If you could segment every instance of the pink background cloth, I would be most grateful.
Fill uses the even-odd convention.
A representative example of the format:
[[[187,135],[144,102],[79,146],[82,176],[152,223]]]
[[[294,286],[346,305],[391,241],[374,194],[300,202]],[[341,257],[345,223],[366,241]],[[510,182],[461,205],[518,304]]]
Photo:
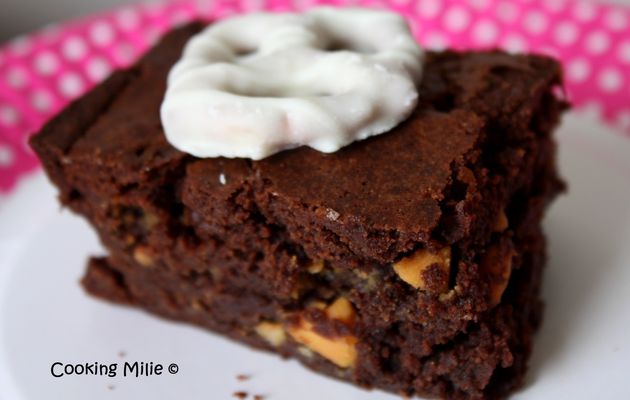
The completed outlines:
[[[51,26],[33,34],[18,38],[0,48],[0,193],[9,191],[21,176],[38,167],[38,161],[27,145],[27,138],[72,100],[80,96],[107,77],[112,70],[130,65],[165,32],[176,26],[195,19],[213,20],[237,13],[265,10],[283,11],[305,9],[319,4],[368,6],[394,9],[407,17],[418,40],[428,49],[454,48],[458,49],[499,47],[514,52],[534,52],[552,55],[561,60],[565,69],[567,92],[570,99],[576,106],[593,108],[603,120],[618,127],[619,132],[630,137],[630,9],[575,0],[178,0],[167,2],[138,3],[57,26]]]

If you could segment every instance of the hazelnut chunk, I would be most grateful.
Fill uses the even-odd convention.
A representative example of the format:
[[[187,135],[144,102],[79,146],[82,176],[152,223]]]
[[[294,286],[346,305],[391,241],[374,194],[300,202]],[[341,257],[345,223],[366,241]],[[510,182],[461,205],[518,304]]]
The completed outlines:
[[[160,221],[158,216],[150,212],[146,211],[145,212],[143,216],[142,220],[145,230],[149,231],[153,229],[157,226]]]
[[[295,341],[302,344],[311,350],[332,362],[341,368],[348,368],[354,366],[357,358],[357,352],[355,346],[357,342],[357,338],[351,335],[347,335],[335,337],[326,337],[315,331],[312,324],[306,320],[302,319],[298,325],[289,327],[288,332]]]
[[[255,326],[256,333],[264,339],[274,347],[278,347],[285,342],[286,338],[285,332],[281,324],[277,323],[269,322],[262,322]]]
[[[504,210],[501,210],[497,216],[493,226],[493,231],[496,232],[501,232],[507,229],[509,225],[509,223],[508,219]]]
[[[325,310],[327,306],[325,302],[318,300],[312,300],[314,301],[310,301],[305,305],[309,308],[315,308],[321,310]]]
[[[139,246],[134,249],[133,253],[133,257],[135,261],[139,264],[144,267],[152,267],[154,263],[153,257],[150,254],[150,250],[143,246]]]
[[[510,247],[495,245],[488,249],[482,258],[481,263],[481,268],[488,278],[489,286],[489,291],[488,296],[491,306],[495,306],[500,303],[503,294],[508,285],[512,269],[512,261],[515,254],[514,250]]]
[[[200,301],[201,300],[195,299],[193,300],[192,300],[190,304],[192,309],[196,311],[200,311],[203,310],[203,307]]]
[[[402,259],[393,265],[394,270],[401,279],[415,288],[425,290],[429,288],[422,274],[429,269],[432,265],[436,265],[444,272],[447,277],[450,273],[450,267],[451,251],[450,247],[445,247],[436,253],[432,253],[425,249],[421,249],[417,251],[410,256]],[[444,279],[444,281],[440,288],[440,291],[447,291],[448,279]]]
[[[439,295],[439,300],[442,302],[446,302],[450,301],[454,298],[456,297],[457,293],[455,289],[451,289],[450,291],[444,292]]]
[[[190,306],[194,312],[205,312],[210,310],[210,306],[205,303],[202,298],[197,298],[190,301]]]
[[[136,242],[136,238],[134,235],[130,234],[126,234],[123,239],[126,245],[129,246],[133,246]]]
[[[348,325],[352,325],[354,322],[356,313],[350,301],[344,297],[339,297],[330,305],[326,308],[325,312],[327,316],[331,319],[339,320]]]
[[[324,268],[324,261],[322,260],[318,260],[320,261],[315,261],[307,267],[307,271],[312,274],[317,274],[321,272]]]

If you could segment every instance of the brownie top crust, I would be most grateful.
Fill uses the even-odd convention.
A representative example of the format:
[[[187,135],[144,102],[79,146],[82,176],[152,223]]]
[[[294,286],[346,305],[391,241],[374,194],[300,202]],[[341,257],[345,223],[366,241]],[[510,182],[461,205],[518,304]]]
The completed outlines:
[[[174,149],[166,140],[160,122],[159,109],[166,87],[166,76],[189,37],[202,28],[203,24],[192,24],[169,34],[134,67],[116,73],[88,95],[74,103],[47,125],[31,142],[38,152],[57,151],[67,165],[81,165],[81,171],[75,171],[75,178],[100,182],[86,196],[116,196],[132,188],[149,191],[148,184],[157,175],[172,174],[173,190],[182,192],[183,203],[205,218],[204,210],[221,208],[220,203],[238,193],[248,193],[246,208],[265,218],[267,223],[285,227],[296,242],[325,240],[337,247],[323,256],[333,258],[344,252],[380,262],[390,262],[404,253],[437,239],[448,242],[460,239],[464,234],[443,234],[471,228],[475,221],[473,202],[479,202],[480,192],[477,188],[517,174],[521,146],[536,137],[535,118],[541,100],[560,80],[560,68],[554,60],[540,56],[509,55],[500,52],[460,53],[428,53],[418,106],[411,117],[388,133],[355,143],[331,155],[304,148],[289,150],[260,161],[237,159],[198,159]],[[224,223],[238,223],[237,216],[223,215]]]
[[[255,163],[252,167],[265,181],[267,187],[275,198],[281,197],[296,207],[314,208],[327,220],[335,224],[367,226],[371,229],[386,232],[395,232],[399,235],[428,235],[437,225],[441,212],[439,203],[444,197],[444,190],[450,179],[452,163],[461,161],[466,153],[473,149],[483,122],[472,113],[462,110],[447,114],[428,110],[419,110],[415,116],[385,135],[359,142],[331,154],[325,154],[306,148],[286,152]]]

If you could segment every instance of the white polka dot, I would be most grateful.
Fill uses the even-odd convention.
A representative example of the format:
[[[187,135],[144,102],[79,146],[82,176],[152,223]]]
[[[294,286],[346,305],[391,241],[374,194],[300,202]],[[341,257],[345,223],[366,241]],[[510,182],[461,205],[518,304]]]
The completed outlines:
[[[621,43],[620,42],[617,53],[619,58],[622,62],[630,64],[630,41],[625,41]]]
[[[4,125],[11,126],[17,124],[19,117],[17,110],[11,106],[0,106],[0,123],[3,123]]]
[[[214,17],[218,19],[226,18],[239,12],[234,6],[225,6],[227,7],[222,7],[218,9],[215,13]],[[312,6],[312,0],[293,0],[293,4],[297,10],[302,10],[308,8]],[[370,8],[379,8],[378,4],[370,4]]]
[[[489,5],[490,1],[488,0],[468,0],[468,2],[467,3],[474,8],[478,10],[482,10],[487,8]]]
[[[61,77],[59,81],[59,90],[62,95],[67,98],[74,98],[81,94],[84,88],[84,82],[78,74],[72,72],[68,72]]]
[[[144,37],[146,41],[149,45],[153,45],[154,44],[158,41],[161,36],[161,34],[160,30],[154,27],[150,27],[152,28],[148,28],[144,34]]]
[[[37,110],[41,112],[45,112],[50,111],[53,102],[51,94],[46,91],[38,90],[32,94],[31,99],[31,103],[33,107]]]
[[[526,14],[523,22],[525,29],[529,32],[533,34],[540,34],[546,30],[548,25],[548,20],[546,16],[542,12],[536,11],[531,11]]]
[[[265,4],[265,0],[242,0],[241,2],[241,6],[243,7],[245,11],[259,11],[263,9]],[[391,0],[397,5],[405,5],[407,4],[409,0]]]
[[[605,32],[601,31],[592,31],[586,38],[585,46],[587,51],[595,55],[600,54],[604,52],[609,49],[610,43],[610,38]]]
[[[439,51],[445,50],[448,46],[448,40],[445,36],[440,33],[434,32],[430,32],[432,33],[427,34],[425,38],[425,46],[429,49]]]
[[[455,6],[451,8],[446,12],[444,23],[447,29],[451,31],[456,33],[466,29],[470,22],[470,16],[468,12],[464,7]]]
[[[74,36],[65,40],[62,46],[62,52],[65,58],[70,61],[76,61],[82,58],[86,55],[87,51],[87,46],[85,42],[81,37]]]
[[[50,42],[51,42],[57,39],[59,35],[61,30],[59,26],[56,24],[51,24],[44,26],[40,31],[41,36],[45,41]]]
[[[177,27],[188,23],[192,18],[192,16],[188,13],[182,10],[180,10],[176,12],[171,16],[171,26],[173,27]]]
[[[197,16],[203,18],[211,16],[213,10],[214,4],[212,1],[202,0],[195,0],[196,8],[196,12]]]
[[[597,11],[596,7],[592,1],[593,0],[583,0],[576,3],[573,7],[573,16],[580,21],[585,22],[593,20],[596,17]]]
[[[112,68],[109,62],[105,58],[97,57],[90,60],[87,65],[86,71],[89,78],[95,82],[99,82],[106,78],[111,72]]]
[[[29,38],[25,36],[20,36],[10,41],[9,47],[14,54],[19,55],[25,55],[31,48],[31,42]]]
[[[293,6],[298,10],[304,10],[313,7],[315,4],[315,0],[293,0]],[[232,7],[226,7],[224,8],[220,8],[220,16],[226,16],[231,15],[240,11],[236,10],[233,10]],[[377,0],[373,0],[365,5],[372,8],[380,8],[381,6]]]
[[[111,25],[102,21],[94,24],[91,28],[89,33],[90,39],[96,46],[102,47],[110,45],[114,39],[115,33]]]
[[[515,21],[518,15],[518,9],[512,1],[514,0],[505,0],[497,5],[497,18],[504,22],[510,23]]]
[[[416,10],[418,14],[422,17],[427,18],[433,18],[437,16],[440,12],[442,7],[442,2],[439,0],[418,0],[416,3]]]
[[[59,66],[59,61],[56,55],[48,50],[37,55],[34,61],[34,66],[36,71],[40,74],[46,76],[54,74],[57,70]]]
[[[418,19],[414,18],[407,20],[407,22],[413,35],[417,37],[418,36],[418,32],[420,28],[420,22]]]
[[[134,8],[130,7],[126,7],[117,12],[116,17],[116,21],[118,25],[121,29],[125,31],[129,31],[135,29],[139,25],[140,19],[138,13]]]
[[[27,75],[23,69],[17,67],[13,67],[7,71],[6,76],[6,82],[12,87],[16,89],[20,89],[24,88],[27,82]]]
[[[606,26],[610,29],[614,31],[621,31],[625,29],[628,25],[628,18],[627,14],[623,11],[619,9],[612,9],[605,15],[604,20]]]
[[[14,153],[12,149],[7,145],[1,145],[0,143],[0,167],[8,167],[12,165],[14,161]]]
[[[116,46],[115,53],[116,60],[123,65],[127,65],[134,60],[135,51],[134,47],[130,44],[125,42],[122,42]]]
[[[560,58],[559,53],[557,49],[551,46],[543,46],[538,49],[537,50],[538,53],[549,56],[549,57],[556,58],[556,59]]]
[[[543,7],[548,10],[554,12],[559,12],[563,10],[566,6],[567,1],[565,0],[544,0],[542,3]]]
[[[567,76],[570,81],[577,83],[584,82],[589,76],[591,72],[591,67],[588,59],[578,58],[571,61],[567,64]]]
[[[387,10],[391,7],[389,3],[390,0],[374,0],[374,4],[373,6],[374,8]],[[313,6],[317,3],[316,2],[309,0],[310,1],[311,1],[311,5]]]
[[[507,35],[501,42],[501,47],[505,50],[510,53],[525,53],[528,49],[527,41],[523,37],[515,35]]]
[[[563,21],[556,26],[553,33],[554,38],[556,42],[561,45],[565,46],[573,44],[577,40],[579,33],[578,27],[573,23],[569,21]]]
[[[620,90],[623,84],[623,77],[619,71],[615,69],[611,68],[605,68],[600,74],[598,80],[599,87],[605,92],[614,92]]]
[[[484,45],[488,45],[493,44],[496,40],[499,32],[497,27],[495,23],[489,20],[482,20],[475,24],[472,32],[473,38],[477,44]]]

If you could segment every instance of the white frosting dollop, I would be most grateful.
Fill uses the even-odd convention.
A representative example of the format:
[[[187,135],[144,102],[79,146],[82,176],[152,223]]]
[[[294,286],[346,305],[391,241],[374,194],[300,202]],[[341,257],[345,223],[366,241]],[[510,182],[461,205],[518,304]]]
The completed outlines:
[[[355,141],[388,131],[409,116],[417,102],[417,86],[422,74],[423,53],[411,34],[403,17],[390,12],[356,8],[346,9],[322,7],[300,14],[278,14],[262,13],[239,16],[215,23],[190,39],[181,58],[170,71],[167,91],[161,107],[161,119],[168,141],[178,149],[198,157],[244,157],[258,160],[283,150],[305,145],[323,152],[333,152]]]

